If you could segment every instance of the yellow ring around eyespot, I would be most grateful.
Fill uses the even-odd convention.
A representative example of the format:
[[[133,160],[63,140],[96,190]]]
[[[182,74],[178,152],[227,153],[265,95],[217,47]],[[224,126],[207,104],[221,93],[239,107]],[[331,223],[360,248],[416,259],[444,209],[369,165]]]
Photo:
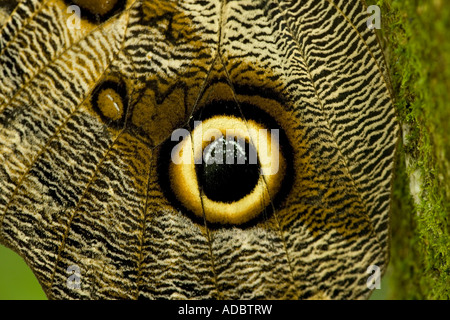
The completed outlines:
[[[171,163],[169,173],[173,191],[182,204],[196,215],[202,218],[204,214],[207,221],[212,223],[231,224],[238,225],[249,221],[256,217],[270,204],[271,200],[280,189],[286,168],[285,160],[279,150],[279,141],[272,141],[272,135],[267,131],[266,137],[259,135],[259,130],[264,128],[259,124],[251,120],[246,122],[238,118],[230,116],[216,116],[203,122],[194,129],[191,137],[184,140],[180,147],[179,153],[181,157],[185,156],[185,163],[178,164]],[[202,157],[204,148],[210,143],[211,131],[216,133],[216,138],[227,133],[227,129],[233,130],[238,137],[243,138],[254,145],[258,155],[258,161],[271,164],[260,168],[266,175],[261,175],[254,189],[248,195],[237,201],[228,203],[213,201],[204,195],[200,196],[199,188],[195,169],[194,160]],[[268,146],[269,156],[261,153],[259,148],[263,145]],[[276,172],[272,170],[275,159],[278,163]],[[271,150],[272,146],[276,146],[277,155]],[[271,169],[274,174],[269,175]]]

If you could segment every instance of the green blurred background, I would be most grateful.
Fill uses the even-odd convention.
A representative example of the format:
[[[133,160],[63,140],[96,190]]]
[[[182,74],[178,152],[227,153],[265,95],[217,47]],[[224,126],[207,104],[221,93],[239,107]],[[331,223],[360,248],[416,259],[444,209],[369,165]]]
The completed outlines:
[[[11,250],[5,247],[0,245],[0,300],[42,300],[47,299],[42,289],[34,275],[22,258]]]

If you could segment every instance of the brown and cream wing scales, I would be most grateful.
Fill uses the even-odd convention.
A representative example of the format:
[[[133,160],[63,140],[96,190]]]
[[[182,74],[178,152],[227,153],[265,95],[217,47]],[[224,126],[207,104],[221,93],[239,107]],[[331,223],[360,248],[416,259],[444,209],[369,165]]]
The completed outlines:
[[[32,269],[49,298],[56,299],[302,299],[320,297],[335,299],[367,298],[370,294],[367,269],[374,264],[384,271],[388,261],[390,196],[394,154],[398,130],[385,63],[375,33],[366,26],[368,15],[361,1],[310,0],[306,1],[101,1],[25,0],[4,2],[0,35],[0,242],[20,254]],[[175,163],[173,150],[181,150],[190,159],[223,155],[210,146],[231,146],[246,159],[244,164]],[[265,140],[271,147],[271,165],[276,158],[277,172],[265,175],[264,154],[251,130],[269,132]],[[236,141],[218,138],[229,129],[236,129],[246,148],[241,149]],[[220,133],[215,139],[203,141],[207,127]],[[79,282],[70,283],[71,265],[79,269]],[[188,132],[182,136],[174,141],[174,132]],[[258,162],[249,161],[254,150]]]

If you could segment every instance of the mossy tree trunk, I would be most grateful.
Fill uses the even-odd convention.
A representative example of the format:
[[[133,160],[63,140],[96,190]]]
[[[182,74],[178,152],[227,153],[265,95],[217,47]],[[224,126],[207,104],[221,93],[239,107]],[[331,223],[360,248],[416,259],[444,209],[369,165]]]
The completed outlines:
[[[414,0],[385,0],[383,1],[368,1],[367,5],[376,4],[381,8],[382,27],[379,31],[379,36],[384,47],[390,71],[396,106],[402,131],[402,135],[398,151],[396,175],[393,185],[393,192],[391,220],[391,258],[385,281],[389,286],[387,299],[450,299],[450,142],[450,43],[448,35],[450,28],[450,7],[445,0],[422,1]]]

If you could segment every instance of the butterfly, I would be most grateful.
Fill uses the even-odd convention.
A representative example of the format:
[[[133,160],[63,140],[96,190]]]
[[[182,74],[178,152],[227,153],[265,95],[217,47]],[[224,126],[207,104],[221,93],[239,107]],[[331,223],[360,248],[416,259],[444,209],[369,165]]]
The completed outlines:
[[[10,12],[4,16],[0,35],[0,242],[20,254],[32,269],[49,299],[366,299],[372,290],[370,269],[384,272],[388,262],[390,194],[398,129],[386,65],[374,30],[367,27],[368,12],[362,1],[309,0],[305,1],[266,0],[250,1],[143,1],[27,0],[9,3]]]

